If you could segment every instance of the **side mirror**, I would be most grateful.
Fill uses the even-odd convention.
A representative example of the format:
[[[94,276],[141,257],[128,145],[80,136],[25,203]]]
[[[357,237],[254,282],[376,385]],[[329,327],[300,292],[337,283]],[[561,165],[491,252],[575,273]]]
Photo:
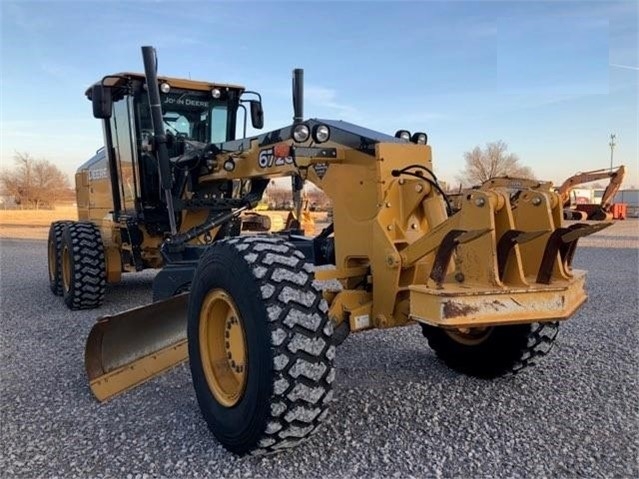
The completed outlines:
[[[250,100],[251,120],[253,128],[258,129],[263,128],[264,124],[264,113],[261,102],[257,100]]]
[[[110,118],[112,114],[112,103],[111,88],[100,85],[94,85],[92,88],[91,97],[93,108],[93,114],[95,118],[104,119]]]

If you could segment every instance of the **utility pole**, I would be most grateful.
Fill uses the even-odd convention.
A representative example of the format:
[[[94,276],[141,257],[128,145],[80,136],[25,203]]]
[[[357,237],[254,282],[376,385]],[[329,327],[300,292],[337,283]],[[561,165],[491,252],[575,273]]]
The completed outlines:
[[[610,169],[611,173],[613,169],[613,154],[614,148],[616,145],[615,141],[616,137],[616,134],[612,133],[610,135],[610,140],[609,144],[610,148]]]

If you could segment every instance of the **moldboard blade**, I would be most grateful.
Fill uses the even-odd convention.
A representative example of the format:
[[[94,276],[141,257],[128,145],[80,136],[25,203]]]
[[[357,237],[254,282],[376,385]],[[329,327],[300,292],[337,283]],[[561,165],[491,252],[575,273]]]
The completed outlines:
[[[92,392],[99,401],[105,401],[116,395],[135,387],[188,359],[188,353],[186,332],[188,292],[166,300],[131,309],[115,315],[100,318],[92,329],[87,340],[85,351],[85,366]]]

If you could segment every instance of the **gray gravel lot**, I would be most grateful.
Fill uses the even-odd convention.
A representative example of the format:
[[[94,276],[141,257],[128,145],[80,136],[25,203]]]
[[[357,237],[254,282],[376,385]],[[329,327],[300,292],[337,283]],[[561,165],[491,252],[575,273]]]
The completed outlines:
[[[102,406],[91,397],[83,369],[83,344],[96,316],[150,301],[151,274],[134,275],[108,290],[106,304],[98,311],[71,312],[48,291],[45,241],[0,241],[1,266],[0,375],[0,477],[150,477],[155,476],[222,477],[431,477],[529,477],[533,476],[638,477],[639,469],[638,249],[631,248],[581,248],[576,257],[576,266],[589,270],[590,300],[573,319],[562,326],[555,349],[541,366],[514,377],[485,381],[462,377],[446,369],[428,348],[417,327],[352,335],[337,351],[336,401],[325,427],[302,446],[278,455],[261,458],[238,458],[225,451],[209,433],[197,407],[187,366],[182,366]]]

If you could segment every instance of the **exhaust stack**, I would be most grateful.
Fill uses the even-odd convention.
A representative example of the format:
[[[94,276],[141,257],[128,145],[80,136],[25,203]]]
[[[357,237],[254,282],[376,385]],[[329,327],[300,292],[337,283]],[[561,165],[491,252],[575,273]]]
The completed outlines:
[[[299,68],[293,70],[293,79],[292,86],[293,104],[294,112],[293,123],[299,123],[303,121],[304,109],[304,101],[303,97],[304,93],[304,87],[303,83],[304,79],[304,70]]]
[[[172,184],[166,134],[164,128],[164,123],[159,90],[157,72],[157,57],[155,49],[150,46],[142,46],[142,52],[148,95],[151,112],[151,118],[154,132],[155,144],[159,169],[161,186],[164,191],[169,218],[170,226],[172,235],[176,235],[177,231],[172,194]]]

